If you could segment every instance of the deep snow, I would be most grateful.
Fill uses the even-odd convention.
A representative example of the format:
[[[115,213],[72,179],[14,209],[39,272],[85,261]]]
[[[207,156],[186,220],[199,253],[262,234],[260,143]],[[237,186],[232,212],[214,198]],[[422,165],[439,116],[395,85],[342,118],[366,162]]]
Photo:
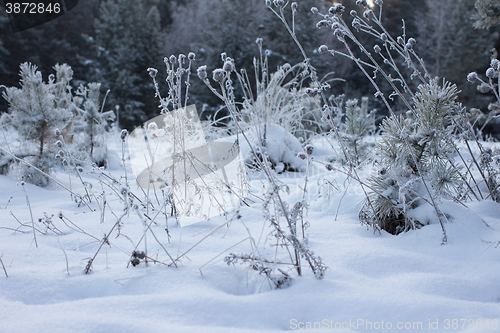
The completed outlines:
[[[357,215],[363,199],[362,191],[352,181],[344,196],[345,175],[333,172],[326,175],[321,165],[313,165],[308,185],[309,246],[328,266],[324,280],[316,280],[308,268],[286,289],[270,290],[267,280],[244,265],[228,266],[223,259],[228,253],[250,253],[249,231],[264,254],[273,252],[265,237],[271,230],[265,223],[261,211],[263,191],[259,176],[249,170],[250,195],[248,199],[249,207],[242,205],[241,218],[216,229],[227,222],[231,215],[180,228],[171,217],[168,222],[171,239],[168,243],[164,217],[159,217],[152,229],[170,254],[176,257],[204,239],[182,258],[178,268],[157,264],[127,266],[132,251],[142,235],[144,228],[138,217],[132,213],[124,218],[120,237],[114,231],[109,240],[111,246],[105,246],[97,256],[90,274],[83,274],[88,259],[94,255],[99,244],[91,237],[68,228],[58,217],[59,212],[88,233],[100,239],[111,229],[123,207],[115,193],[97,183],[94,175],[85,175],[97,195],[105,191],[108,203],[103,224],[95,199],[91,204],[94,212],[71,201],[69,193],[53,183],[47,189],[25,184],[36,223],[46,212],[63,234],[37,234],[38,248],[34,244],[31,228],[23,227],[24,233],[12,231],[19,226],[14,217],[31,226],[31,219],[25,198],[14,176],[0,176],[0,254],[8,274],[8,279],[0,266],[0,332],[276,332],[320,324],[321,328],[308,331],[328,331],[340,326],[344,332],[397,331],[398,325],[408,332],[500,332],[500,245],[500,205],[489,201],[468,204],[469,209],[452,202],[441,202],[441,209],[452,217],[446,226],[449,242],[441,246],[442,231],[438,223],[396,236],[366,228],[359,223]],[[291,206],[302,197],[302,181],[298,174],[286,172],[277,176],[292,189],[287,197]],[[110,173],[118,178],[123,174],[118,143],[110,147]],[[149,233],[147,237],[148,255],[167,262],[165,253]],[[315,142],[315,158],[319,160],[333,152],[321,142]],[[68,187],[68,174],[60,170],[54,177]],[[83,187],[73,175],[72,184],[78,193],[83,193]],[[338,189],[324,187],[322,177],[327,177]],[[479,329],[479,320],[490,327]],[[433,215],[424,209],[419,214]]]

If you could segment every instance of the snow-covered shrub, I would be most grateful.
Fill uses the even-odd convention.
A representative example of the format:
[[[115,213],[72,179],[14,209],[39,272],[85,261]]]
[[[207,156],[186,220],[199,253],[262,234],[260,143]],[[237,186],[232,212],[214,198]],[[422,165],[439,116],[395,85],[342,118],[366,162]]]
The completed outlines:
[[[63,101],[62,93],[54,88],[59,87],[56,83],[65,81],[61,79],[55,81],[51,78],[47,84],[42,80],[42,73],[38,71],[36,66],[29,63],[24,63],[20,65],[21,88],[8,87],[3,95],[9,104],[9,112],[2,115],[2,122],[11,126],[16,129],[21,137],[28,141],[26,151],[17,153],[21,155],[25,161],[48,174],[56,162],[54,156],[57,148],[54,143],[54,132],[56,128],[62,128],[67,125],[72,116],[70,111],[62,105]],[[21,172],[22,178],[35,184],[43,186],[48,184],[48,178],[28,165],[22,163]]]
[[[381,167],[379,171],[368,178],[368,183],[374,191],[369,194],[371,203],[374,209],[370,218],[383,229],[394,234],[425,224],[428,221],[419,221],[412,218],[411,210],[425,203],[425,189],[419,176],[422,175],[430,186],[435,196],[453,198],[458,196],[463,186],[460,171],[454,163],[453,155],[455,151],[450,140],[453,136],[454,127],[451,118],[460,110],[461,106],[456,100],[458,92],[455,86],[445,81],[441,87],[434,79],[428,84],[419,85],[419,89],[414,98],[414,113],[408,112],[406,116],[393,116],[385,119],[381,125],[382,135],[377,145]],[[417,156],[415,161],[412,156]]]

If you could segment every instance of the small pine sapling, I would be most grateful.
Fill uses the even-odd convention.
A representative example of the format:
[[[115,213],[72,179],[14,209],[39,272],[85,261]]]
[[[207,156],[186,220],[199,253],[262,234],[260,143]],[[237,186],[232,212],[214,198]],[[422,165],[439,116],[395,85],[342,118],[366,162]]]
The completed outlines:
[[[406,116],[393,116],[385,119],[381,125],[382,136],[377,145],[379,155],[381,159],[381,169],[368,178],[368,184],[373,190],[369,195],[374,209],[371,218],[378,223],[381,228],[393,234],[397,234],[422,225],[428,221],[418,221],[412,217],[411,210],[427,202],[420,174],[431,187],[434,197],[457,197],[463,184],[460,175],[460,170],[453,162],[453,146],[450,141],[454,128],[451,117],[460,110],[461,106],[456,100],[458,92],[455,85],[445,82],[440,87],[435,80],[431,80],[429,84],[420,85],[414,99],[414,113],[408,112]],[[412,158],[412,153],[416,158]]]
[[[345,107],[345,121],[342,125],[340,134],[347,148],[347,151],[349,155],[349,160],[357,166],[367,159],[369,154],[369,145],[363,140],[364,136],[375,128],[373,114],[368,112],[368,97],[363,97],[360,106],[358,106],[358,99],[351,99],[346,102]]]
[[[57,127],[64,128],[71,118],[71,113],[66,109],[58,106],[62,100],[57,100],[53,90],[55,86],[52,79],[47,83],[43,82],[42,75],[35,65],[24,63],[20,65],[21,88],[10,87],[2,94],[9,104],[9,112],[2,115],[2,121],[16,129],[23,138],[31,144],[28,149],[30,151],[23,154],[28,161],[48,175],[55,164],[54,153],[55,147],[52,143],[54,139],[54,129]],[[49,178],[23,163],[21,176],[26,180],[38,185],[44,186],[48,184]]]

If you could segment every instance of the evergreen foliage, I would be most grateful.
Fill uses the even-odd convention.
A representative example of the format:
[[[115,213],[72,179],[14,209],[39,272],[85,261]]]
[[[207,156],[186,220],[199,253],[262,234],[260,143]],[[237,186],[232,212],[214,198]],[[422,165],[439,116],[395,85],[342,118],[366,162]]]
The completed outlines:
[[[68,79],[62,77],[70,71],[58,71],[56,81],[52,77],[47,84],[43,81],[41,72],[37,71],[37,67],[29,63],[24,63],[20,65],[21,88],[9,87],[2,95],[9,104],[9,113],[2,115],[2,122],[13,126],[25,140],[32,144],[23,155],[31,164],[48,174],[55,164],[54,153],[57,148],[54,144],[54,132],[56,128],[62,128],[67,125],[71,117],[71,112],[62,107],[63,101],[59,84]],[[23,164],[22,175],[23,179],[38,185],[48,185],[48,179],[37,171]]]
[[[477,11],[472,17],[475,21],[474,23],[474,27],[483,29],[492,27],[500,25],[500,0],[476,0],[475,7]]]
[[[433,193],[436,197],[458,198],[463,186],[459,168],[453,162],[453,147],[450,139],[453,135],[454,127],[452,121],[452,117],[461,111],[462,106],[456,101],[458,93],[456,86],[444,81],[440,87],[436,80],[431,80],[429,84],[423,84],[419,86],[414,98],[414,112],[408,112],[406,116],[390,117],[385,119],[381,125],[382,136],[377,145],[378,154],[381,158],[381,168],[377,173],[370,176],[367,181],[373,190],[369,195],[372,204],[374,208],[372,218],[383,229],[391,233],[396,234],[427,223],[429,221],[422,221],[412,218],[411,210],[416,208],[426,202],[424,189],[419,174],[419,170],[426,181],[431,185]],[[416,165],[412,155],[417,157]],[[406,145],[405,138],[410,144]]]

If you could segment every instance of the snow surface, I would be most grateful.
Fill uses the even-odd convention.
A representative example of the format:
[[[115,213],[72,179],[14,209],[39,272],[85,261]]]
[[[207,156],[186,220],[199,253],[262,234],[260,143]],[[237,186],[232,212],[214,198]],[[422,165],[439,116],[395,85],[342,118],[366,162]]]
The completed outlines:
[[[389,322],[395,332],[397,324],[422,323],[422,329],[401,329],[408,332],[499,332],[500,310],[500,245],[500,205],[489,201],[468,203],[469,209],[452,202],[441,202],[441,209],[451,217],[446,227],[449,243],[441,246],[442,230],[428,209],[413,212],[434,222],[420,229],[396,236],[379,233],[360,225],[357,215],[363,199],[362,191],[352,182],[344,195],[345,176],[339,173],[325,173],[322,165],[313,165],[308,185],[309,246],[329,267],[323,280],[317,280],[306,266],[303,277],[294,278],[292,285],[286,289],[270,290],[267,280],[244,265],[228,266],[222,259],[230,253],[250,253],[249,232],[263,251],[274,251],[262,241],[271,230],[265,223],[261,211],[263,193],[261,177],[249,171],[250,195],[247,200],[250,205],[241,207],[242,218],[216,229],[228,221],[223,216],[204,222],[180,228],[171,217],[168,222],[171,239],[168,243],[165,217],[159,217],[151,229],[174,258],[195,246],[181,260],[178,268],[152,263],[126,267],[131,253],[143,234],[144,227],[138,216],[132,213],[124,218],[120,237],[114,231],[109,238],[110,246],[105,246],[97,256],[90,274],[83,274],[88,259],[94,255],[99,245],[93,238],[69,228],[57,217],[60,212],[86,232],[100,239],[110,231],[123,208],[115,193],[100,185],[94,174],[86,173],[84,179],[94,184],[92,189],[98,196],[105,190],[108,203],[103,224],[96,200],[90,204],[94,212],[84,205],[80,206],[71,201],[69,193],[53,183],[47,189],[25,184],[37,228],[44,228],[38,221],[46,212],[63,234],[37,234],[38,249],[35,245],[30,227],[19,228],[25,233],[13,231],[20,226],[15,217],[31,226],[31,219],[25,198],[14,176],[0,176],[0,254],[8,275],[7,279],[0,265],[0,332],[279,332],[321,323],[323,328],[309,331],[325,331],[344,325],[342,332],[385,332]],[[291,205],[302,198],[303,174],[285,172],[276,176],[290,187],[290,194],[284,196]],[[118,178],[123,174],[120,145],[109,148],[112,160],[110,173]],[[165,253],[149,233],[147,239],[149,256],[167,262]],[[315,142],[315,160],[333,154],[326,144]],[[68,174],[60,170],[55,176],[64,186],[69,186]],[[79,193],[85,192],[76,176],[72,176],[72,188]],[[490,328],[475,329],[479,319]],[[453,318],[458,320],[458,329],[451,327]],[[337,188],[326,187],[324,177]],[[142,242],[138,250],[145,250]],[[134,194],[140,191],[132,186]]]

